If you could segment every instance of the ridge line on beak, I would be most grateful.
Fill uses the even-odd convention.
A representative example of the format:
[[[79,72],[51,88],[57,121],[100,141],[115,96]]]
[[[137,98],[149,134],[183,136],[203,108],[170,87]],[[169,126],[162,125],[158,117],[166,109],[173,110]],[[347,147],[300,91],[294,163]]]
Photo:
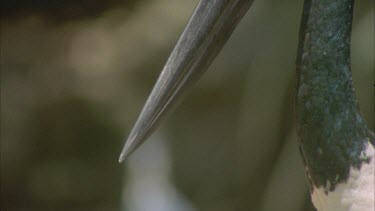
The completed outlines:
[[[162,120],[172,109],[188,90],[190,90],[203,74],[216,56],[221,50],[239,22],[246,13],[254,0],[201,0],[196,7],[192,16],[172,52],[165,65],[132,130],[121,153],[119,160],[120,163],[140,145],[149,136]]]

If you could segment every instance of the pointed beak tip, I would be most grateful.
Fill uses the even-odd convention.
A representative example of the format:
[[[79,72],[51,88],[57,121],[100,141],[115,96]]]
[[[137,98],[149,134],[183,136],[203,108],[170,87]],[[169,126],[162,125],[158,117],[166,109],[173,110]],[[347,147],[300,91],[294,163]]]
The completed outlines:
[[[123,163],[124,159],[125,161],[125,156],[124,158],[123,154],[121,154],[118,160],[119,164]]]
[[[128,157],[130,153],[129,151],[129,147],[127,147],[126,144],[120,155],[118,161],[120,164]]]
[[[128,139],[125,143],[125,145],[119,157],[119,160],[118,160],[120,164],[126,159],[130,156],[135,149],[134,150],[135,145],[134,138],[128,138]]]
[[[217,1],[200,1],[191,18],[187,26],[171,54],[162,72],[133,128],[123,149],[119,158],[119,163],[121,163],[134,151],[140,146],[160,123],[161,119],[173,110],[173,105],[178,104],[178,99],[183,97],[189,89],[193,87],[222,48],[232,33],[235,27],[249,8],[253,0],[246,1],[240,0],[226,1],[228,0],[219,0]]]
[[[131,152],[128,151],[126,147],[121,153],[119,157],[118,161],[120,164],[124,162],[124,160],[126,160],[128,158],[131,153]]]

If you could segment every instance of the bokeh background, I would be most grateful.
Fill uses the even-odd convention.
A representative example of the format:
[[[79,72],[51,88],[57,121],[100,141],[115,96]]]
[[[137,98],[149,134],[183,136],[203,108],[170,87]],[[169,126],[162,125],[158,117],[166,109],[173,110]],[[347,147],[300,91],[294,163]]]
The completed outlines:
[[[198,1],[174,0],[73,0],[59,1],[3,0],[1,6],[1,209],[7,211],[38,210],[75,211],[94,210],[149,211],[187,210],[222,211],[238,210],[283,211],[303,211],[314,210],[310,202],[302,165],[298,153],[294,122],[295,61],[302,4],[300,0],[261,0],[255,2],[226,45],[194,90],[148,141],[121,166],[117,160],[125,138],[136,119],[158,75]],[[356,1],[352,45],[352,62],[354,83],[360,107],[370,127],[374,129],[374,1]]]

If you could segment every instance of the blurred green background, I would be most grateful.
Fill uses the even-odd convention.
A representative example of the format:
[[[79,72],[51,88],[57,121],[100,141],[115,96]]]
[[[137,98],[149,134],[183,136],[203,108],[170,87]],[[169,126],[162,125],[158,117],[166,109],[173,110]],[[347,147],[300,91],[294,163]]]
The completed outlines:
[[[121,166],[117,160],[125,138],[136,119],[158,75],[198,1],[171,0],[51,1],[7,0],[2,2],[1,29],[1,210],[7,211],[62,210],[66,211],[105,210],[157,211],[180,210],[228,211],[232,210],[291,211],[314,210],[310,202],[307,185],[298,152],[294,122],[295,61],[302,1],[266,0],[256,1],[198,85],[146,144]],[[352,63],[354,83],[360,107],[370,127],[374,127],[374,1],[356,1],[352,45]]]

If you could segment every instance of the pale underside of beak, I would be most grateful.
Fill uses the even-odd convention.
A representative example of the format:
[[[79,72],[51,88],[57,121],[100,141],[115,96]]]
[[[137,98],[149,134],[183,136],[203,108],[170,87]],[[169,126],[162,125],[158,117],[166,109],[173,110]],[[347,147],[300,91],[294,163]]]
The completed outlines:
[[[253,0],[201,0],[198,4],[183,33],[179,39],[163,69],[132,130],[120,155],[119,162],[121,162],[139,146],[142,144],[158,125],[163,117],[168,114],[186,92],[193,87],[211,63],[218,53],[219,53],[239,22],[250,7]]]

